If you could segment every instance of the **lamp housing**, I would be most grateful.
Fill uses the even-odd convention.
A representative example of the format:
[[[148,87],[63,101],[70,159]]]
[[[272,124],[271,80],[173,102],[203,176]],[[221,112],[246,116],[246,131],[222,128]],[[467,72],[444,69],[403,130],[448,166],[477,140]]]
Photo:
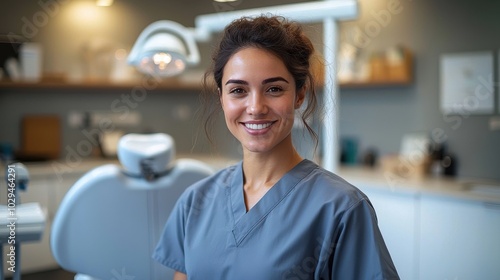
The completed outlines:
[[[199,52],[193,35],[191,30],[175,22],[166,20],[161,20],[151,24],[141,33],[133,47],[128,58],[128,63],[135,66],[141,72],[149,75],[161,77],[168,77],[175,76],[183,72],[187,66],[195,65],[199,63]]]

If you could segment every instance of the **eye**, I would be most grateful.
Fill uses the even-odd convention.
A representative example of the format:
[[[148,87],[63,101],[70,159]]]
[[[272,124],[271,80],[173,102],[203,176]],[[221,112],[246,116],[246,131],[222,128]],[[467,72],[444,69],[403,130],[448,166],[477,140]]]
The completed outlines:
[[[246,92],[243,90],[245,89],[238,87],[237,88],[233,88],[229,90],[229,93],[232,94],[236,95],[240,95]]]
[[[267,91],[268,92],[275,94],[281,93],[283,90],[283,88],[279,86],[272,86],[268,88]]]

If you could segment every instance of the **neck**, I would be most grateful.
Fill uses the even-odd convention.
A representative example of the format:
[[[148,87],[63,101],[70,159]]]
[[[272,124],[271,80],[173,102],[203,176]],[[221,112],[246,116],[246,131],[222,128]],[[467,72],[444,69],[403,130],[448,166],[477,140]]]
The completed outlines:
[[[271,187],[290,170],[300,162],[303,161],[301,157],[292,145],[291,136],[289,137],[271,151],[267,153],[254,153],[247,151],[244,152],[243,159],[243,169],[245,182],[244,184],[246,189],[267,188]]]

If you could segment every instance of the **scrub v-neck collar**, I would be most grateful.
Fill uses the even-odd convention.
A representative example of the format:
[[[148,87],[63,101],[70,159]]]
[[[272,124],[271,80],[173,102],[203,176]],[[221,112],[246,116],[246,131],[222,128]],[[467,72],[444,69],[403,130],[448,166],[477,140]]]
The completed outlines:
[[[243,186],[243,176],[242,161],[237,165],[234,175],[228,187],[228,193],[229,197],[228,201],[230,210],[232,210],[232,223],[234,226],[232,232],[237,246],[243,241],[246,236],[264,220],[267,216],[294,188],[298,183],[316,167],[314,163],[306,159],[304,159],[289,171],[269,189],[263,197],[247,212],[244,199]]]

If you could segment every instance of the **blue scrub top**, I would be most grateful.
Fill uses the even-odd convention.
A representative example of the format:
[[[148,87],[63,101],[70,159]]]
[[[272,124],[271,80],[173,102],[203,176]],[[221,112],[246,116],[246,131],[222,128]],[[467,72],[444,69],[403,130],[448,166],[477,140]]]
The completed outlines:
[[[179,199],[165,226],[162,236],[153,255],[154,259],[166,266],[186,274],[189,279],[247,279],[251,280],[286,279],[399,279],[397,273],[379,230],[374,210],[367,197],[359,190],[338,176],[323,169],[309,160],[304,160],[284,175],[247,213],[244,200],[242,163],[227,168],[210,177],[196,183],[187,189]]]

